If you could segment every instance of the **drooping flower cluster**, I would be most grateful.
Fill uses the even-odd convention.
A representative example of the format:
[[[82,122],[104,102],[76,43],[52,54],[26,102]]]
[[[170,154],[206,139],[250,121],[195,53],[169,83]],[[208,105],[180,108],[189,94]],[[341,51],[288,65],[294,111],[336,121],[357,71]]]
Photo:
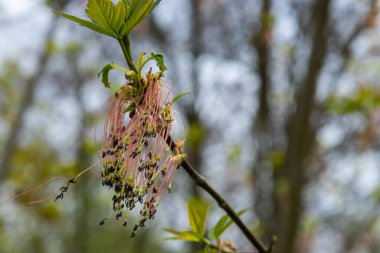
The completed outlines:
[[[139,227],[143,227],[146,221],[154,217],[157,207],[166,191],[171,189],[171,183],[176,170],[183,158],[182,154],[170,154],[166,141],[169,135],[173,125],[172,93],[170,88],[166,86],[159,76],[149,73],[142,82],[143,88],[139,89],[129,83],[126,84],[110,99],[105,121],[101,158],[102,170],[102,184],[114,189],[113,204],[113,209],[116,213],[117,220],[123,216],[123,210],[132,210],[139,203],[144,204],[141,210],[139,223],[135,225],[132,235],[133,237]],[[124,221],[124,226],[128,223]]]

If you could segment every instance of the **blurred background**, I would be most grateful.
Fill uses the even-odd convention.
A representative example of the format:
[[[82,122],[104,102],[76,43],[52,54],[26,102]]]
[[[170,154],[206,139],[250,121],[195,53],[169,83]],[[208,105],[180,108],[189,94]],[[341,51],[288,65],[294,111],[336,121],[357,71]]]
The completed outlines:
[[[169,69],[166,78],[175,82],[175,93],[191,91],[176,107],[184,119],[187,129],[186,152],[191,162],[230,203],[237,210],[252,208],[242,218],[253,232],[268,244],[272,235],[279,237],[276,253],[314,252],[345,253],[380,253],[380,36],[377,0],[163,0],[152,14],[132,35],[132,47],[135,58],[141,51],[163,52]],[[0,0],[0,253],[37,252],[121,252],[195,252],[197,246],[164,240],[163,228],[187,229],[186,203],[190,196],[203,196],[212,206],[209,218],[210,225],[224,214],[210,198],[197,188],[181,169],[177,172],[172,193],[166,196],[155,219],[133,239],[129,238],[131,227],[125,228],[113,220],[99,227],[99,221],[112,214],[112,192],[102,187],[99,180],[88,172],[71,188],[63,200],[54,202],[55,194],[38,205],[25,205],[31,201],[42,199],[65,181],[57,180],[17,199],[17,194],[58,176],[70,178],[93,164],[100,171],[97,155],[100,139],[95,127],[102,124],[102,108],[109,94],[96,75],[103,66],[113,61],[124,66],[123,56],[116,42],[54,15],[50,10],[57,10],[83,17],[86,1],[52,0]],[[255,252],[238,229],[234,227],[225,235],[234,241],[240,252]],[[122,76],[111,72],[112,82],[123,84]]]

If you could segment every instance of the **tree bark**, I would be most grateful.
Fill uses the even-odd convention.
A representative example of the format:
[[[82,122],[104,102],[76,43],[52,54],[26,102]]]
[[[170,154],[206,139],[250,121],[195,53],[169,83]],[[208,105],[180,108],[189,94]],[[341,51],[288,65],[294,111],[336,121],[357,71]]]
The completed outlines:
[[[306,183],[307,171],[307,161],[312,152],[315,141],[315,134],[316,130],[312,121],[318,121],[314,114],[315,95],[316,93],[319,74],[323,64],[327,52],[328,44],[328,36],[327,36],[329,20],[330,0],[316,0],[314,8],[314,19],[315,25],[312,40],[313,44],[306,74],[296,94],[296,109],[293,115],[289,118],[288,129],[288,146],[284,165],[280,173],[280,177],[286,184],[287,191],[281,193],[276,189],[276,197],[282,205],[279,211],[279,240],[277,250],[278,253],[291,253],[296,252],[295,244],[303,212],[303,201],[302,194]]]

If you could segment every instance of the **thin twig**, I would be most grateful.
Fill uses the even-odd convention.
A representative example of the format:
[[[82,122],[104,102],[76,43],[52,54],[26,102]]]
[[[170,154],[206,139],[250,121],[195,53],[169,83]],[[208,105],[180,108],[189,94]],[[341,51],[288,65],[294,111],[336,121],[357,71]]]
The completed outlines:
[[[268,248],[267,253],[271,253],[274,252],[274,248],[277,241],[277,237],[275,236],[273,236],[270,244]]]
[[[255,246],[259,253],[267,253],[269,252],[265,247],[261,241],[253,235],[247,227],[242,221],[237,214],[220,194],[211,186],[209,184],[203,176],[196,171],[188,161],[184,159],[181,164],[181,165],[186,171],[193,179],[199,187],[203,188],[206,192],[210,194],[212,198],[214,198],[219,205],[230,217],[233,221],[240,229],[251,243]],[[172,139],[169,135],[166,141],[172,151],[173,151],[177,148]]]

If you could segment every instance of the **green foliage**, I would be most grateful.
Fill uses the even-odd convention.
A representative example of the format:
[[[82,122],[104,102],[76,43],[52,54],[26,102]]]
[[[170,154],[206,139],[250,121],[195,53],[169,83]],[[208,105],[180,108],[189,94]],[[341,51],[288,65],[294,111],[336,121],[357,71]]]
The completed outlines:
[[[302,229],[304,234],[310,235],[314,234],[317,230],[319,226],[319,222],[316,218],[309,216],[308,216],[304,218],[302,222]]]
[[[126,17],[126,9],[125,2],[119,1],[116,5],[110,0],[89,0],[86,11],[87,16],[97,25],[114,34],[116,38],[124,36],[120,31],[124,24]]]
[[[283,166],[285,159],[285,154],[283,150],[272,150],[269,154],[269,159],[272,165],[275,169],[281,168]]]
[[[119,43],[128,64],[129,68],[140,75],[140,71],[138,71],[133,62],[129,41],[129,35],[134,28],[147,17],[152,10],[156,7],[161,0],[119,0],[115,5],[112,0],[89,0],[85,11],[87,15],[91,20],[91,21],[86,20],[67,14],[55,11],[54,12],[70,20],[97,32],[115,38]],[[151,58],[156,61],[161,71],[166,70],[166,67],[163,63],[163,56],[159,54],[152,54]],[[106,87],[110,87],[109,82],[102,82]],[[107,75],[103,77],[107,80]],[[110,67],[104,70],[110,70]]]
[[[167,68],[164,62],[164,58],[162,54],[156,53],[151,53],[151,54],[150,58],[156,61],[156,63],[160,70],[163,71],[167,70]]]
[[[126,75],[126,78],[134,83],[139,83],[142,78],[141,72],[145,64],[151,60],[155,60],[157,62],[157,66],[159,67],[161,71],[163,71],[167,69],[164,63],[163,55],[159,54],[153,53],[149,57],[145,59],[144,56],[147,54],[144,52],[142,52],[139,57],[138,64],[138,74],[134,71],[130,71],[112,62],[112,63],[105,65],[102,69],[98,74],[98,77],[102,76],[102,81],[103,85],[107,88],[111,88],[111,84],[109,81],[109,72],[113,69],[118,70]],[[174,102],[184,95],[188,94],[189,93],[184,93],[177,96],[173,99],[173,103]]]
[[[135,72],[131,71],[126,70],[128,69],[123,68],[112,62],[112,63],[105,65],[102,69],[98,74],[98,77],[102,76],[102,81],[103,85],[107,88],[110,88],[111,86],[111,85],[109,81],[109,72],[113,69],[118,70],[126,74],[127,76],[132,77],[135,75]]]
[[[207,214],[209,210],[210,206],[203,200],[198,198],[192,198],[188,203],[188,214],[189,222],[191,230],[180,231],[172,229],[165,229],[165,231],[173,235],[172,237],[166,238],[172,240],[179,240],[193,242],[202,242],[206,240],[205,236],[206,222]]]
[[[210,207],[206,202],[201,199],[197,198],[194,198],[189,201],[188,206],[188,214],[190,226],[195,233],[201,236],[203,236],[205,231],[206,225],[206,218]]]
[[[90,29],[95,31],[112,37],[118,40],[122,40],[127,35],[140,23],[144,20],[160,1],[158,0],[119,0],[115,6],[112,0],[89,0],[87,5],[86,14],[92,21],[88,21],[68,14],[61,13],[56,11],[54,12],[66,18]]]
[[[200,123],[194,122],[193,123],[192,122],[188,128],[187,141],[187,142],[189,146],[194,149],[198,149],[200,147],[205,136],[205,130],[203,126]]]
[[[52,222],[56,222],[57,221],[61,218],[61,214],[59,209],[56,204],[49,202],[51,203],[47,203],[39,207],[39,211],[38,214],[40,217],[42,219],[46,221]]]
[[[204,250],[199,252],[236,252],[230,247],[230,243],[222,243],[229,241],[224,241],[220,238],[231,226],[233,222],[229,216],[227,215],[222,216],[216,224],[210,229],[209,233],[205,234],[206,228],[207,213],[211,207],[203,200],[198,198],[191,198],[188,203],[188,214],[190,226],[191,230],[183,230],[181,231],[173,229],[164,229],[173,236],[166,239],[171,240],[179,240],[189,242],[195,242],[199,243],[204,246]],[[245,209],[238,212],[239,216],[245,213],[249,209]]]
[[[228,215],[224,215],[224,217],[223,215],[212,229],[210,233],[210,236],[217,239],[234,223]],[[243,214],[250,209],[245,209],[243,210],[242,210],[237,213],[239,216]]]
[[[225,216],[222,216],[212,230],[211,229],[210,235],[214,238],[219,238],[225,231],[229,226],[230,225],[228,221],[229,218],[228,215],[223,215]]]
[[[0,74],[0,116],[4,123],[11,122],[14,116],[15,110],[18,107],[14,105],[20,102],[20,96],[23,90],[23,84],[26,77],[25,76],[20,67],[19,63],[12,60],[6,60],[2,66],[3,70]],[[0,133],[0,139],[5,136],[5,130],[4,133]]]
[[[53,54],[57,52],[58,51],[58,47],[55,42],[55,41],[51,39],[50,41],[49,39],[45,45],[45,49],[49,54]]]
[[[114,37],[114,34],[111,32],[96,24],[92,22],[78,18],[74,16],[67,14],[62,13],[55,11],[54,11],[55,13],[60,15],[83,26],[88,28],[92,30],[109,36]]]
[[[373,196],[374,200],[378,203],[380,203],[380,186],[378,186],[373,193]]]
[[[167,71],[167,68],[165,64],[163,55],[161,54],[152,52],[150,56],[145,59],[146,52],[142,52],[139,57],[138,62],[138,71],[140,79],[141,77],[141,73],[143,68],[149,61],[154,60],[156,63],[162,74],[166,69]]]
[[[192,92],[184,92],[186,93],[182,93],[177,95],[172,99],[172,103],[174,103],[184,96],[191,93]]]
[[[124,27],[122,28],[122,32],[123,34],[127,34],[131,32],[133,28],[134,28],[147,17],[152,10],[158,5],[161,0],[155,0],[157,1],[151,0],[123,0],[127,9],[126,21]]]
[[[326,107],[332,112],[339,115],[346,115],[354,113],[368,113],[380,105],[380,90],[376,87],[368,87],[362,86],[353,96],[340,98],[334,95],[329,98],[326,103]]]
[[[112,63],[110,64],[108,64],[102,68],[102,70],[98,73],[98,77],[102,76],[102,81],[103,85],[107,88],[109,88],[111,87],[111,83],[109,81],[109,72],[113,69],[114,69],[112,65],[114,64]]]
[[[166,239],[169,240],[178,240],[192,242],[198,242],[202,240],[202,237],[201,237],[193,231],[190,230],[180,231],[172,229],[165,229],[165,231],[173,235],[173,237],[170,237]]]
[[[124,113],[126,113],[130,112],[136,108],[135,104],[133,103],[131,104],[125,109]]]
[[[268,12],[263,12],[261,18],[261,22],[263,27],[270,28],[274,25],[275,21],[275,18],[272,13]]]
[[[242,149],[240,145],[232,145],[228,153],[228,160],[232,162],[238,162],[241,157],[242,153]]]
[[[281,177],[276,180],[275,185],[276,193],[284,197],[288,197],[286,196],[288,195],[290,190],[290,186],[289,182],[286,178],[282,177]]]
[[[66,18],[90,29],[105,35],[115,38],[120,44],[129,66],[133,73],[113,63],[107,64],[97,76],[102,76],[102,83],[107,88],[111,87],[108,76],[111,69],[116,69],[125,73],[128,79],[135,79],[136,83],[141,77],[141,71],[145,64],[151,60],[155,60],[161,72],[163,72],[168,69],[165,64],[163,55],[158,53],[153,53],[146,59],[144,60],[145,52],[141,53],[138,62],[138,70],[135,66],[132,59],[131,51],[129,47],[129,40],[128,36],[132,29],[145,19],[153,9],[161,0],[128,0],[118,1],[116,5],[110,0],[89,0],[85,12],[91,21],[84,20],[74,16],[54,11],[58,14]],[[136,77],[133,72],[138,74]]]

